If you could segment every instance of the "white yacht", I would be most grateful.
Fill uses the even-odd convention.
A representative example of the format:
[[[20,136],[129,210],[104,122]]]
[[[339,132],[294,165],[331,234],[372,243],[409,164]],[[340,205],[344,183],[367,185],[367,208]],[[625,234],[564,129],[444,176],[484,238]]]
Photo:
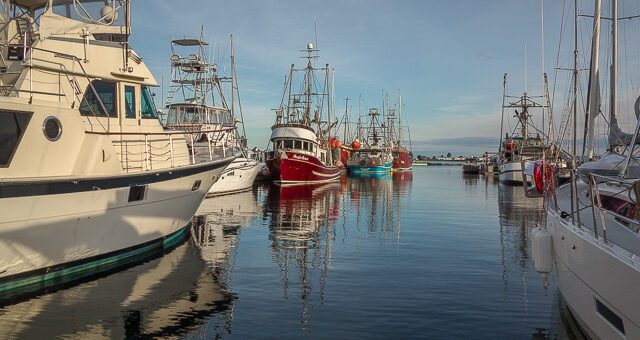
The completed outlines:
[[[146,252],[161,250],[171,246],[188,234],[190,220],[207,192],[233,157],[208,158],[199,163],[188,149],[184,138],[193,132],[165,131],[159,121],[149,88],[158,86],[149,69],[128,43],[131,21],[130,0],[109,2],[70,0],[1,0],[0,5],[0,293],[3,298],[13,292],[44,288],[114,267]],[[214,136],[231,131],[231,127],[205,131]]]

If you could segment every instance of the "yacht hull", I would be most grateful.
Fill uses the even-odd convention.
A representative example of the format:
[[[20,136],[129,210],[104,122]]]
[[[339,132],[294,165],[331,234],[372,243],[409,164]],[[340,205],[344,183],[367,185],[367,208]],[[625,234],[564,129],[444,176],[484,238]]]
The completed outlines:
[[[100,272],[102,267],[109,271],[119,264],[148,251],[170,246],[184,237],[187,232],[185,228],[207,192],[232,158],[175,169],[106,177],[24,181],[0,184],[0,294],[5,295],[16,289],[41,289],[75,279]]]
[[[252,187],[256,177],[262,168],[264,164],[253,160],[241,157],[243,158],[237,158],[226,167],[222,173],[218,181],[216,181],[208,192],[206,197],[208,197],[230,194],[248,190]]]
[[[564,219],[555,211],[548,210],[547,229],[552,236],[554,256],[558,275],[558,287],[569,309],[581,328],[591,339],[640,339],[640,318],[637,312],[637,307],[640,303],[640,295],[636,288],[640,283],[640,265],[632,259],[616,254],[615,247],[604,243],[601,235],[597,240],[593,235],[593,231],[585,227],[578,229],[571,222],[570,216]],[[610,226],[614,220],[610,220]]]
[[[271,153],[266,163],[271,175],[273,181],[278,184],[298,184],[319,183],[335,181],[339,179],[341,175],[341,167],[333,166],[326,166],[320,162],[317,158],[309,155],[292,152],[283,152],[279,154]]]

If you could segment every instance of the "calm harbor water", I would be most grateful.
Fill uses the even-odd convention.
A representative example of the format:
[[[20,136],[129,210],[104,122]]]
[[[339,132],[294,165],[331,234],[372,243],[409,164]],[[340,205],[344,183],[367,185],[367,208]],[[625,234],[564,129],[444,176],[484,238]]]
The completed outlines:
[[[491,178],[462,175],[459,167],[416,167],[412,173],[367,177],[344,177],[341,182],[315,186],[284,188],[266,184],[255,187],[252,192],[204,200],[189,239],[163,256],[115,273],[0,308],[0,333],[3,337],[31,339],[56,337],[113,338],[181,337],[186,338],[329,338],[530,339],[539,327],[554,340],[567,338],[562,316],[563,310],[553,274],[547,282],[535,271],[530,254],[530,237],[534,226],[542,217],[542,201],[525,198],[521,187],[502,186]]]

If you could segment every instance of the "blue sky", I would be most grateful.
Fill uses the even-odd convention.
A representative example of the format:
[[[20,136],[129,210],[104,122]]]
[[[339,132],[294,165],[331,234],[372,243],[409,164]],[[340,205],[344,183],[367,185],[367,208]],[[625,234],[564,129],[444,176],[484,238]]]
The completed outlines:
[[[495,150],[498,142],[503,73],[509,73],[509,93],[516,95],[524,90],[524,51],[527,44],[528,80],[529,93],[541,93],[540,0],[448,1],[363,1],[284,1],[276,0],[227,2],[146,0],[133,2],[133,28],[132,45],[143,58],[160,83],[163,75],[166,87],[169,76],[169,43],[172,38],[197,36],[204,24],[205,39],[213,44],[220,55],[227,55],[217,63],[228,66],[228,36],[234,34],[236,65],[249,144],[262,148],[266,147],[274,117],[272,109],[279,105],[284,77],[292,63],[300,63],[300,50],[314,40],[314,16],[317,20],[318,42],[322,62],[335,69],[335,90],[336,112],[344,112],[344,97],[352,98],[352,112],[357,114],[357,98],[362,93],[365,106],[381,106],[381,89],[387,90],[394,98],[399,88],[406,108],[404,114],[410,124],[415,153],[443,153],[469,154]],[[545,1],[545,69],[551,76],[555,64],[561,23],[562,1]],[[573,2],[567,2],[567,12],[572,14]],[[463,137],[476,137],[473,143],[466,143]],[[588,27],[592,24],[584,19],[580,27]],[[570,60],[570,53],[560,59],[565,63]],[[566,92],[566,88],[559,84],[559,91]],[[588,1],[583,11],[590,12]]]

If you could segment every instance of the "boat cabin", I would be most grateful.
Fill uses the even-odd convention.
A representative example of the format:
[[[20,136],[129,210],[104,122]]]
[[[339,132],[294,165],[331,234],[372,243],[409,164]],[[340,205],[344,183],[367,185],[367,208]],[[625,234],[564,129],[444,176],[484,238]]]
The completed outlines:
[[[233,125],[233,121],[230,110],[224,108],[198,104],[180,103],[167,105],[167,115],[165,123],[166,127],[184,126],[195,125],[199,126],[203,124],[219,124],[225,126],[229,126]]]

